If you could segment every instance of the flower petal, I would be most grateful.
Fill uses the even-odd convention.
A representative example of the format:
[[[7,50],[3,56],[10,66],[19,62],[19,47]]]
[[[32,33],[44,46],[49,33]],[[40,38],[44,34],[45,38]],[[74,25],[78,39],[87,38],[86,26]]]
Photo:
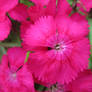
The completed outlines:
[[[11,28],[11,23],[9,19],[8,18],[7,16],[4,21],[0,22],[0,41],[1,41],[7,38],[10,32]]]
[[[14,1],[10,0],[5,1],[7,0],[0,0],[0,10],[5,11],[3,12],[7,12],[13,8],[18,4],[18,0],[12,0]]]
[[[9,13],[12,19],[13,18],[15,20],[20,21],[18,22],[25,21],[26,21],[28,17],[27,6],[23,4],[19,4],[14,8],[9,12]]]

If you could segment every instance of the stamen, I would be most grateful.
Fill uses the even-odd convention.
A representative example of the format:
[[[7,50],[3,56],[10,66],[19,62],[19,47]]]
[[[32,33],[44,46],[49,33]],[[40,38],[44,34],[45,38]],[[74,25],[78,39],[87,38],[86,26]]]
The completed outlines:
[[[56,50],[60,50],[60,45],[58,43],[55,47]]]

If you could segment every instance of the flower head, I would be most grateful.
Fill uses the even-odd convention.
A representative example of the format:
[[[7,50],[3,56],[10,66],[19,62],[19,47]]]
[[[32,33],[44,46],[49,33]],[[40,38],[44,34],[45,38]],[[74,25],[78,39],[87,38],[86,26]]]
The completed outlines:
[[[21,48],[16,47],[8,49],[7,55],[4,55],[2,59],[2,64],[0,66],[0,78],[1,82],[0,80],[1,85],[0,85],[2,88],[2,85],[6,88],[4,89],[8,91],[6,92],[34,92],[34,86],[32,77],[31,73],[27,70],[26,65],[24,65],[24,59],[25,61],[26,52]]]
[[[79,0],[78,3],[78,5],[82,11],[86,11],[89,12],[92,7],[92,0]]]
[[[27,44],[31,51],[34,51],[34,53],[31,53],[30,58],[29,60],[32,62],[28,62],[28,67],[32,72],[38,80],[45,81],[47,84],[49,81],[49,84],[55,83],[57,82],[61,84],[68,83],[77,76],[77,73],[83,70],[88,67],[88,64],[89,60],[88,60],[90,52],[89,53],[90,48],[89,41],[85,36],[89,35],[88,34],[88,29],[82,29],[86,26],[84,25],[81,26],[81,24],[76,18],[76,22],[74,18],[63,17],[55,19],[53,17],[49,16],[47,17],[41,17],[37,22],[36,20],[35,24],[30,26],[25,35],[24,39],[24,43]]]

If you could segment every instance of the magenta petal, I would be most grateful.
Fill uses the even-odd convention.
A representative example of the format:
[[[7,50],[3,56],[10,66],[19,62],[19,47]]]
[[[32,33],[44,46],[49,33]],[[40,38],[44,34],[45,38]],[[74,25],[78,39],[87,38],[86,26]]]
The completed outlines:
[[[29,70],[27,69],[26,65],[23,66],[23,68],[18,72],[18,76],[19,78],[18,79],[20,83],[22,83],[22,85],[20,86],[20,90],[23,90],[22,92],[35,92],[35,90],[34,90],[34,81],[33,81],[33,78],[31,72],[29,72]],[[21,91],[20,92],[21,92]]]
[[[45,8],[44,10],[43,6],[38,5],[36,6],[32,6],[28,9],[28,13],[32,22],[34,22],[40,17],[45,15]]]
[[[70,35],[70,37],[74,39],[74,38],[77,39],[87,36],[89,32],[88,27],[89,27],[88,22],[85,18],[85,17],[78,14],[75,14],[70,17],[70,18],[66,16],[60,17],[62,18],[58,17],[57,20],[57,25],[59,32],[64,33],[68,33],[66,34]]]
[[[13,8],[18,4],[18,0],[12,0],[14,1],[10,0],[0,0],[0,10],[5,11],[3,12],[7,12]]]
[[[77,5],[79,5],[81,11],[82,10],[89,12],[92,7],[92,0],[78,0],[81,2]]]
[[[7,38],[10,32],[11,28],[11,23],[9,19],[8,18],[7,16],[4,21],[0,22],[0,41],[1,41]]]
[[[54,16],[55,16],[56,12],[56,0],[49,0],[48,4],[44,6],[39,4],[35,5],[36,6],[31,6],[28,10],[28,11],[30,18],[33,22],[39,18],[39,17],[44,16],[51,16],[49,15]]]
[[[28,28],[24,38],[24,42],[29,45],[32,47],[37,46],[43,46],[46,41],[46,37],[48,37],[53,34],[56,33],[56,26],[54,22],[55,22],[53,18],[54,17],[48,16],[49,17],[43,16],[45,17],[41,17],[38,21],[36,21],[34,25],[30,25],[30,27]]]
[[[24,61],[26,57],[26,53],[23,49],[18,47],[16,47],[8,49],[7,53],[8,55],[9,60],[11,64],[12,65],[16,65],[14,66],[18,67],[24,64]]]
[[[24,36],[27,30],[31,24],[31,22],[27,21],[23,22],[22,21],[20,28],[20,36],[23,41],[24,37]]]
[[[70,5],[67,0],[58,0],[57,9],[57,15],[69,15],[72,10],[71,6]]]
[[[56,8],[57,10],[56,5],[56,0],[50,0],[47,6],[46,5],[46,9],[45,13],[46,15],[50,15],[55,16],[56,12]]]
[[[66,87],[66,91],[65,92],[69,91],[70,92],[92,92],[92,70],[88,69],[89,70],[85,70],[82,72],[80,72],[78,77],[69,84],[67,85],[66,85],[65,89]]]
[[[14,8],[13,8],[9,13],[12,19],[13,18],[15,20],[20,21],[18,22],[25,21],[28,17],[27,6],[23,4],[19,4]]]

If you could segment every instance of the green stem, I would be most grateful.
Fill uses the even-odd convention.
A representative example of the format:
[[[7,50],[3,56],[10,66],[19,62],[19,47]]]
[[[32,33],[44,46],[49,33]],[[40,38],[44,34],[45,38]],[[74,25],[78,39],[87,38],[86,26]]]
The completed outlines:
[[[3,42],[5,43],[1,42],[0,41],[0,46],[3,47],[16,47],[14,46],[19,47],[21,46],[21,44],[15,43],[11,43]]]
[[[0,49],[3,54],[6,54],[6,52],[5,48],[0,46]]]

